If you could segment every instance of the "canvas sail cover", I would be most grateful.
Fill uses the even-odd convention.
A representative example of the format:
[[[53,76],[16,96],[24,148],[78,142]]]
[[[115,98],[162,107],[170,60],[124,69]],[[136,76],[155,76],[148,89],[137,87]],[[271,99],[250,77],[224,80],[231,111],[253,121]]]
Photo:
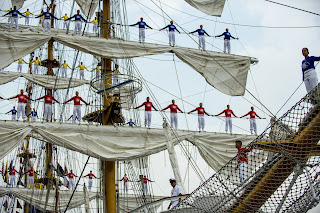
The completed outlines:
[[[22,142],[26,136],[30,136],[34,138],[94,157],[107,160],[129,160],[140,157],[146,156],[166,150],[168,138],[165,133],[164,129],[156,129],[106,126],[94,125],[63,123],[50,123],[32,122],[32,123],[12,121],[0,121],[0,138],[3,138],[0,142],[0,159],[5,156]],[[177,130],[172,135],[172,143],[175,145],[184,140],[191,142],[197,147],[201,155],[211,168],[217,171],[220,168],[237,154],[237,150],[234,146],[235,140],[241,140],[245,146],[255,138],[255,136],[248,135],[204,132]]]
[[[30,204],[41,210],[44,210],[46,200],[47,190],[38,189],[18,188],[14,188],[0,187],[0,197],[7,195],[14,196],[25,201]],[[75,191],[75,192],[70,202],[68,209],[72,209],[85,204],[85,196],[83,191]],[[58,209],[65,210],[67,206],[73,191],[67,190],[59,190],[59,196]],[[51,190],[49,195],[49,199],[47,205],[46,210],[51,212],[52,210],[54,213],[55,209],[56,200],[55,198],[56,194],[55,190]],[[98,193],[92,192],[88,192],[88,197],[90,201],[94,199],[99,197]]]
[[[53,34],[48,34],[41,31],[36,32],[36,28],[30,27],[18,32],[0,31],[0,69],[9,65],[14,61],[30,53],[48,41],[52,38],[56,41],[72,48],[94,55],[106,58],[129,58],[167,53],[173,53],[181,60],[186,63],[205,78],[209,84],[225,94],[233,96],[244,96],[248,71],[250,67],[251,61],[250,57],[241,56],[210,51],[203,51],[196,49],[180,47],[174,47],[148,43],[142,44],[132,41],[125,41],[117,39],[108,39],[85,36],[73,36],[61,33]],[[0,28],[7,29],[7,25],[1,23]]]
[[[195,8],[206,14],[214,16],[221,17],[221,15],[223,11],[224,5],[226,0],[185,0],[186,2]]]

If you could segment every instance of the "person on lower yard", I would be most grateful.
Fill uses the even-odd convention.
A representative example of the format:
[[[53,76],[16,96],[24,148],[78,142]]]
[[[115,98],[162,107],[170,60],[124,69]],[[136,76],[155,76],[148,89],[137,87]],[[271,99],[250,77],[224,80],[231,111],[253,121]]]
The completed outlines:
[[[169,108],[170,108],[170,112],[171,126],[176,129],[178,128],[178,121],[177,110],[178,110],[182,113],[184,112],[175,104],[175,100],[172,100],[172,104],[171,104],[165,108],[160,111],[163,111]]]
[[[90,173],[89,173],[86,175],[82,177],[88,177],[89,178],[88,183],[88,187],[89,191],[91,191],[93,180],[93,178],[97,178],[92,172],[91,170]]]
[[[226,50],[230,55],[231,50],[230,41],[231,38],[235,39],[239,39],[234,37],[230,34],[230,33],[228,29],[227,27],[226,32],[225,32],[220,35],[214,37],[219,37],[224,36],[224,53],[226,53]]]
[[[168,28],[169,32],[169,45],[171,46],[175,46],[175,32],[176,30],[179,34],[180,32],[175,26],[174,24],[173,26],[173,21],[170,21],[170,25],[168,25],[165,27],[159,30],[160,31],[165,29]]]
[[[65,104],[69,102],[70,101],[74,100],[74,107],[73,111],[72,122],[75,123],[75,121],[77,118],[79,122],[81,118],[81,101],[85,103],[87,105],[88,105],[90,104],[86,102],[79,96],[79,92],[77,90],[76,92],[76,96],[73,97],[65,102],[63,103]]]
[[[20,113],[22,115],[22,119],[25,121],[26,120],[25,111],[25,107],[26,99],[33,101],[32,100],[34,99],[32,99],[26,95],[24,95],[24,91],[25,90],[21,89],[19,94],[13,97],[9,98],[8,99],[8,100],[16,98],[18,98],[17,116],[17,121],[20,117]]]
[[[139,106],[134,109],[136,109],[141,108],[139,107],[145,106],[145,126],[149,128],[150,128],[151,123],[152,109],[152,107],[155,111],[159,111],[153,106],[152,102],[151,102],[149,97],[147,97],[145,102]]]
[[[204,50],[206,49],[205,46],[205,33],[208,37],[210,35],[203,29],[203,25],[200,25],[200,29],[198,29],[189,33],[190,34],[197,32],[198,32],[199,40],[199,49],[203,48],[202,49]]]
[[[47,95],[45,95],[35,100],[38,100],[45,99],[44,106],[44,114],[43,121],[47,120],[46,121],[48,122],[51,121],[52,104],[53,102],[54,101],[58,103],[61,103],[53,97],[50,90],[47,90]]]
[[[170,179],[169,180],[169,181],[172,187],[173,187],[171,191],[171,197],[180,196],[182,195],[182,191],[181,187],[176,184],[176,179],[172,178]],[[168,207],[168,209],[176,207],[179,207],[180,206],[181,198],[173,198],[170,203]]]
[[[72,189],[70,190],[74,190],[74,177],[79,177],[75,175],[71,169],[70,172],[70,173],[63,175],[66,176],[69,178],[69,190]]]
[[[255,134],[257,134],[257,129],[256,122],[255,118],[256,116],[261,119],[261,117],[257,115],[258,114],[254,111],[254,107],[251,107],[251,111],[250,111],[246,114],[240,117],[241,118],[246,117],[244,116],[250,115],[250,130],[252,135],[254,131]]]
[[[189,114],[195,111],[197,111],[198,115],[198,120],[199,132],[202,131],[204,131],[205,123],[204,114],[208,115],[209,117],[209,115],[205,110],[203,107],[203,104],[201,103],[198,105],[200,106],[195,109],[187,113]]]
[[[225,130],[227,133],[229,129],[230,133],[232,133],[232,120],[231,115],[234,115],[232,116],[237,117],[230,108],[230,105],[227,105],[227,109],[226,109],[220,113],[214,116],[218,116],[224,113],[226,118]]]
[[[17,116],[17,109],[16,111],[15,106],[13,106],[13,109],[12,109],[5,114],[7,114],[11,113],[12,115],[12,120],[17,120],[16,114]]]

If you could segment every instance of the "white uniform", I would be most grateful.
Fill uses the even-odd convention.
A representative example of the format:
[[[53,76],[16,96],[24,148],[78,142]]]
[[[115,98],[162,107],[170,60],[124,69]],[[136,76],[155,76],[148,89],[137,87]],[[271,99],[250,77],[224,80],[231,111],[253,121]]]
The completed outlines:
[[[25,103],[19,102],[17,108],[17,119],[21,118],[20,117],[20,112],[22,116],[22,118],[24,121],[26,116],[25,115]]]
[[[18,63],[18,72],[20,72],[21,74],[22,70],[22,63]]]
[[[240,178],[240,182],[243,184],[246,179],[247,167],[247,163],[244,161],[242,161],[239,166],[239,172]]]
[[[93,179],[89,179],[88,182],[88,188],[90,192],[92,187],[93,181]]]
[[[10,175],[10,182],[9,183],[11,184],[8,184],[12,187],[14,187],[16,184],[16,176],[14,175]]]
[[[150,127],[151,123],[152,111],[145,111],[145,126]]]
[[[181,187],[180,187],[176,185],[171,191],[171,197],[178,196],[181,194],[182,194],[182,190]],[[179,202],[179,198],[173,198],[175,199],[171,199],[171,208],[174,208]]]
[[[62,77],[67,77],[67,68],[62,68]]]
[[[13,25],[15,25],[15,29],[18,30],[18,16],[14,16],[16,17],[11,17],[10,31],[12,29]]]
[[[93,32],[96,33],[98,32],[98,24],[93,24]]]
[[[80,69],[80,79],[84,79],[84,70],[82,69]]]
[[[35,64],[34,67],[34,72],[35,74],[39,74],[39,65]]]
[[[144,193],[147,194],[148,192],[148,187],[147,183],[143,183]]]
[[[32,182],[32,186],[34,189],[34,176],[29,176],[28,179],[28,188],[30,188]]]
[[[204,115],[202,114],[198,114],[198,120],[199,130],[202,130],[203,131],[205,126],[205,122]]]
[[[227,133],[229,129],[230,133],[232,133],[232,118],[230,117],[226,117],[225,130]]]
[[[175,46],[175,31],[169,31],[169,45]]]
[[[80,36],[82,25],[81,21],[75,21],[75,25],[74,34],[75,35],[79,34]]]
[[[51,119],[52,104],[45,103],[44,110],[44,116],[43,120],[45,120],[50,121]]]
[[[69,178],[69,189],[75,190],[74,189],[74,178]]]
[[[29,15],[28,17],[27,15],[25,18],[25,25],[29,25],[30,19]]]
[[[16,114],[12,114],[12,120],[16,120]]]
[[[139,42],[143,42],[144,44],[145,40],[145,28],[139,28]]]
[[[43,22],[43,32],[47,32],[46,31],[50,33],[51,31],[51,20],[49,19],[44,19]]]
[[[170,113],[171,125],[173,128],[177,129],[178,127],[178,118],[177,113]]]
[[[230,55],[231,50],[230,41],[230,39],[224,39],[224,51],[226,54],[226,49]]]
[[[318,85],[318,77],[316,72],[315,69],[309,69],[304,72],[304,81],[307,92],[308,93],[315,87]]]
[[[81,105],[74,105],[73,114],[72,121],[74,124],[77,117],[80,122],[81,114]]]
[[[256,122],[255,118],[250,118],[250,130],[252,135],[254,131],[255,134],[257,134],[257,131]]]
[[[67,30],[68,26],[68,21],[66,19],[63,24],[63,29],[66,28]]]
[[[203,35],[199,35],[199,49],[203,48],[201,49],[205,50],[205,36]]]

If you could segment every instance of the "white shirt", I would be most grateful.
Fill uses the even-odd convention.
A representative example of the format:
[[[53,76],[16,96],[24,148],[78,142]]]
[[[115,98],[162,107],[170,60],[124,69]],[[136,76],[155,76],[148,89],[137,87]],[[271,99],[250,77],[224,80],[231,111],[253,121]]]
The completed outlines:
[[[178,196],[181,194],[182,194],[182,190],[181,187],[180,187],[176,185],[171,191],[171,197]],[[179,200],[179,198],[173,198],[175,199],[171,199],[172,205],[171,203],[172,207],[171,205],[172,208],[176,206],[178,204]]]

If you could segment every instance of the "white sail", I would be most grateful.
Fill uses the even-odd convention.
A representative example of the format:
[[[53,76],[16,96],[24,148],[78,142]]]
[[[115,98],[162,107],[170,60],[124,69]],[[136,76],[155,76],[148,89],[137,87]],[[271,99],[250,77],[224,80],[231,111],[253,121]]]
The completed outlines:
[[[186,2],[192,6],[200,11],[209,15],[221,17],[225,3],[226,0],[185,0]]]
[[[23,5],[25,1],[26,0],[11,0],[12,9],[15,5],[17,8],[18,9],[20,9]]]
[[[118,40],[119,39],[109,39],[80,36],[73,36],[65,34],[49,34],[41,32],[36,32],[28,30],[24,30],[21,32],[0,31],[0,68],[4,68],[16,60],[30,53],[45,43],[52,38],[56,41],[72,48],[77,49],[86,53],[106,58],[129,58],[166,53],[171,52],[203,76],[209,84],[225,94],[233,96],[244,96],[248,71],[250,67],[251,61],[250,57],[241,56],[210,51],[203,51],[195,49],[180,47],[174,47],[149,43],[141,44],[139,42]],[[0,28],[5,28],[3,24]]]
[[[164,129],[155,129],[107,126],[93,125],[84,125],[65,123],[48,123],[32,122],[32,123],[12,121],[0,121],[0,138],[3,138],[0,142],[0,159],[6,155],[28,136],[88,155],[96,158],[110,160],[128,160],[153,154],[161,151],[166,150],[167,140]],[[237,150],[234,146],[235,140],[241,140],[245,146],[256,137],[251,135],[218,133],[206,132],[199,133],[195,131],[189,131],[177,130],[172,140],[173,146],[184,140],[191,142],[197,147],[201,155],[210,167],[217,171],[227,162],[237,154]]]

